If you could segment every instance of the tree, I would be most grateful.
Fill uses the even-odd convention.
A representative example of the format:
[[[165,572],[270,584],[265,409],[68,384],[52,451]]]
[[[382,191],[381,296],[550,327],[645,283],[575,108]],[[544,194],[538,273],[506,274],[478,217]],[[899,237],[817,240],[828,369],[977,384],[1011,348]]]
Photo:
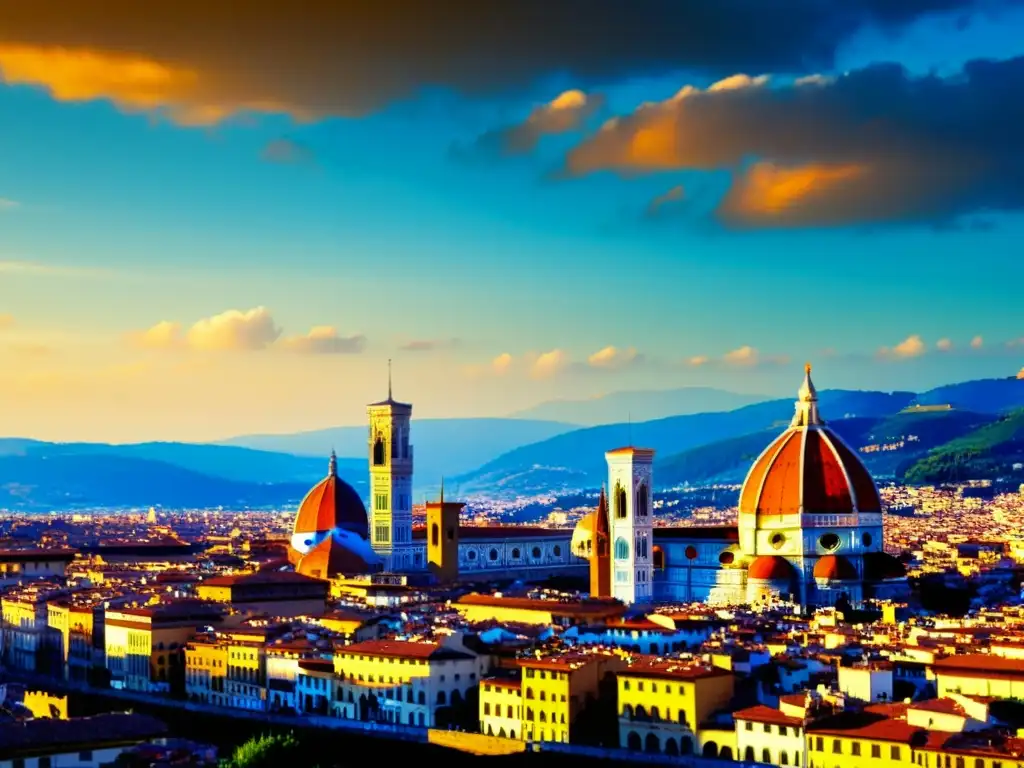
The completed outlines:
[[[220,768],[277,768],[290,765],[302,765],[302,746],[292,733],[286,734],[267,735],[251,738],[236,748],[231,757],[220,761]]]

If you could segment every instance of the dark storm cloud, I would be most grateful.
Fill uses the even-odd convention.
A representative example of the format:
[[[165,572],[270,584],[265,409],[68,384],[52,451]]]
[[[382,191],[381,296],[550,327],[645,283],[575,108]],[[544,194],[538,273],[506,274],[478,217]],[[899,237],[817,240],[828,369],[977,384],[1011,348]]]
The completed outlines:
[[[568,155],[565,172],[578,175],[604,170],[628,173],[676,170],[731,171],[735,179],[717,211],[721,220],[733,227],[811,226],[894,221],[952,221],[963,214],[1024,209],[1024,99],[1024,59],[969,62],[957,77],[912,77],[898,65],[875,65],[835,79],[811,78],[775,87],[770,81],[734,76],[704,91],[687,87],[668,101],[641,106],[634,114],[612,120]]]
[[[445,86],[470,94],[526,86],[551,73],[571,75],[580,86],[630,75],[655,74],[684,69],[720,74],[744,71],[798,72],[829,67],[838,45],[867,24],[895,30],[933,12],[962,15],[978,8],[1006,5],[1012,0],[569,0],[342,0],[226,3],[209,0],[49,0],[44,2],[0,0],[0,67],[6,82],[46,86],[55,98],[72,101],[110,97],[126,110],[163,110],[183,124],[211,124],[239,111],[284,111],[300,118],[363,114],[425,86]]]

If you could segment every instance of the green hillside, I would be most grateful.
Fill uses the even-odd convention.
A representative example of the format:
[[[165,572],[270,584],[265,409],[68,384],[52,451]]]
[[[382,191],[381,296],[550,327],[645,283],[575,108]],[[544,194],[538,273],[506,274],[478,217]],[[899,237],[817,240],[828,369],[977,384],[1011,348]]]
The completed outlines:
[[[906,469],[903,477],[907,482],[920,483],[949,482],[970,479],[992,479],[1013,474],[1012,465],[1024,462],[1024,409],[1019,409],[1001,418],[935,448],[922,458]]]
[[[952,440],[972,434],[981,427],[994,423],[998,416],[953,410],[943,411],[914,411],[900,412],[890,416],[840,419],[830,421],[829,426],[852,448],[858,451],[868,469],[877,477],[898,476],[904,467],[914,464],[935,448],[946,445]],[[773,428],[707,444],[669,456],[658,462],[655,471],[659,485],[671,486],[712,482],[740,482],[756,458],[780,431]],[[859,451],[865,446],[894,446],[892,450]]]

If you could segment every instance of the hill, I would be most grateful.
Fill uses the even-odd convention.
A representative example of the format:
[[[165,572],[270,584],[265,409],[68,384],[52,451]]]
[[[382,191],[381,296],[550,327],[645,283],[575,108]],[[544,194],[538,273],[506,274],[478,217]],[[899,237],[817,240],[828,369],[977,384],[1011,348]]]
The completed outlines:
[[[71,443],[50,443],[17,439],[0,439],[0,456],[21,456],[41,458],[88,456],[124,457],[162,462],[206,475],[234,481],[262,484],[287,482],[312,483],[322,478],[327,472],[327,455],[316,457],[299,456],[237,447],[169,442],[157,442],[133,444]],[[361,458],[338,458],[338,474],[348,481],[366,483],[367,461]]]
[[[88,507],[137,507],[160,506],[175,508],[230,506],[235,508],[277,506],[296,503],[308,489],[308,485],[293,483],[263,484],[234,481],[206,475],[164,462],[102,453],[56,453],[52,455],[0,455],[0,509],[39,511]]]
[[[952,482],[970,479],[992,479],[1020,475],[1024,480],[1024,473],[1014,469],[1013,464],[1024,463],[1024,409],[1018,409],[992,422],[934,448],[928,454],[906,468],[904,478],[907,482],[918,483]]]
[[[857,417],[829,421],[829,425],[848,445],[857,450],[872,474],[879,478],[898,475],[901,467],[918,459],[934,448],[995,420],[996,416],[952,410],[948,411],[899,413],[882,417]],[[657,461],[654,473],[658,484],[663,487],[714,482],[739,483],[743,480],[752,463],[778,433],[778,429],[769,429],[698,447]]]
[[[411,436],[416,458],[416,482],[433,485],[443,476],[449,477],[467,472],[516,447],[541,441],[578,429],[578,425],[551,421],[504,418],[468,418],[464,419],[413,419]],[[215,444],[323,458],[333,449],[341,456],[363,457],[367,455],[367,426],[341,427],[282,435],[246,435],[219,441]]]
[[[591,487],[600,483],[606,473],[603,451],[630,443],[655,449],[660,455],[672,455],[701,446],[746,435],[762,430],[777,429],[790,420],[793,410],[793,399],[780,399],[747,406],[732,411],[686,415],[629,425],[624,423],[584,428],[516,449],[494,459],[473,472],[454,478],[462,492],[502,489],[509,492],[528,493],[544,490],[553,491]],[[914,393],[893,393],[827,390],[819,394],[823,413],[867,417],[892,415],[914,401]],[[563,480],[562,485],[545,485],[549,480]]]
[[[920,394],[916,401],[923,405],[949,404],[956,408],[968,411],[987,413],[1004,413],[1024,406],[1024,380],[1012,377],[1001,379],[983,379],[942,386]]]
[[[576,400],[567,399],[549,401],[513,414],[511,418],[548,420],[590,426],[619,422],[626,417],[638,422],[654,420],[672,416],[731,410],[771,399],[762,395],[746,395],[718,389],[703,387],[686,387],[681,389],[614,392],[603,396]]]

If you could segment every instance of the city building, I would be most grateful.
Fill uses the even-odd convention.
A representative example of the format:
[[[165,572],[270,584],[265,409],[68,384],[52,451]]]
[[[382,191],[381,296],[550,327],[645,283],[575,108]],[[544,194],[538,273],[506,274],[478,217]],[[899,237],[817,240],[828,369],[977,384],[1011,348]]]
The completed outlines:
[[[238,612],[263,613],[277,617],[313,616],[323,614],[326,610],[326,603],[330,587],[327,581],[300,573],[284,571],[263,571],[252,573],[233,574],[208,578],[197,584],[197,596],[202,600],[228,604]]]

